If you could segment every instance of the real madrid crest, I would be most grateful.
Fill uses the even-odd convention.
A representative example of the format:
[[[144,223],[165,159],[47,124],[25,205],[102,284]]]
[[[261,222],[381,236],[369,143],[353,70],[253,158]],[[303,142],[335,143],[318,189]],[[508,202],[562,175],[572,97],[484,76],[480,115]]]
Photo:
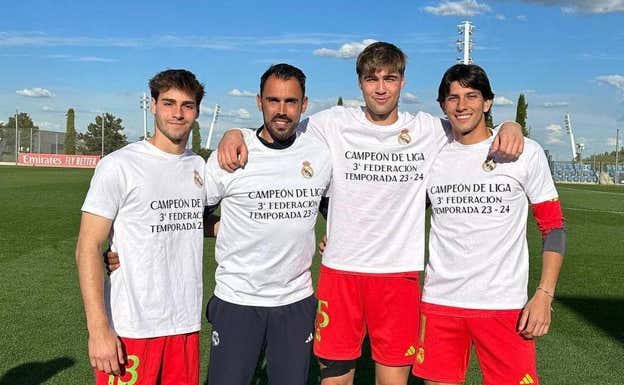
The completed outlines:
[[[488,156],[482,165],[483,170],[487,172],[489,172],[495,169],[496,167],[496,163],[494,157],[490,156]]]
[[[200,174],[197,170],[194,170],[194,180],[195,184],[199,187],[202,187],[203,185],[203,180]]]
[[[314,171],[310,164],[310,162],[306,161],[304,161],[302,165],[301,174],[304,178],[309,178],[313,177],[314,173]]]
[[[425,352],[423,347],[419,347],[416,357],[416,361],[418,364],[422,364],[424,362],[425,358]]]
[[[411,137],[409,134],[409,130],[407,129],[403,129],[399,134],[397,139],[399,144],[405,145],[410,143],[411,141]]]

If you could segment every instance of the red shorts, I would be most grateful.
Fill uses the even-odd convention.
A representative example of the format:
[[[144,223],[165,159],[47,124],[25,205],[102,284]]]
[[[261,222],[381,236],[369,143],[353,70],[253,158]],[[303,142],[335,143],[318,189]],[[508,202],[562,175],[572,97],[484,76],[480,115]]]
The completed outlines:
[[[537,385],[538,381],[536,366],[535,342],[524,338],[515,330],[522,310],[485,310],[467,309],[422,303],[421,308],[421,322],[417,353],[412,372],[419,377],[436,382],[463,383],[469,361],[471,345],[474,344],[478,359],[482,372],[484,385],[512,384]]]
[[[186,334],[142,339],[121,338],[126,358],[126,362],[123,375],[118,376],[109,375],[101,371],[95,370],[96,385],[197,385],[199,381],[199,332]]]
[[[380,364],[388,366],[407,366],[412,364],[416,350],[415,346],[418,335],[420,289],[417,272],[385,274],[375,274],[353,273],[334,270],[321,265],[317,295],[319,300],[315,328],[314,353],[319,357],[335,360],[351,360],[360,357],[363,339],[368,331],[373,360]]]

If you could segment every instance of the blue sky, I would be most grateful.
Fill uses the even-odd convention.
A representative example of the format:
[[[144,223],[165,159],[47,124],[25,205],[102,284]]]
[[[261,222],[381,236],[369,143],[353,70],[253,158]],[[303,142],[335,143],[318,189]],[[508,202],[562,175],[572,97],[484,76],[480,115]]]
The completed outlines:
[[[400,108],[404,110],[441,114],[435,100],[439,80],[445,69],[456,63],[457,24],[466,19],[475,24],[473,60],[487,70],[497,97],[493,112],[495,121],[514,118],[518,93],[525,92],[529,104],[528,121],[533,136],[559,160],[569,160],[571,153],[563,122],[565,113],[570,112],[576,137],[585,144],[587,154],[614,150],[616,128],[624,125],[624,0],[424,1],[402,1],[384,2],[362,1],[259,2],[251,1],[225,2],[118,1],[94,2],[23,0],[6,6],[0,33],[0,122],[18,110],[28,112],[41,128],[64,131],[66,109],[75,108],[77,128],[83,131],[99,111],[111,112],[123,119],[129,139],[133,140],[142,134],[142,112],[139,107],[139,96],[147,90],[147,80],[157,72],[167,68],[186,68],[196,73],[207,88],[200,119],[204,141],[216,102],[223,107],[216,135],[231,126],[260,126],[261,120],[253,97],[258,90],[259,76],[271,63],[286,62],[299,66],[308,76],[307,93],[311,101],[309,113],[331,106],[340,95],[351,105],[361,101],[354,68],[354,56],[371,40],[395,42],[408,55],[407,80]]]

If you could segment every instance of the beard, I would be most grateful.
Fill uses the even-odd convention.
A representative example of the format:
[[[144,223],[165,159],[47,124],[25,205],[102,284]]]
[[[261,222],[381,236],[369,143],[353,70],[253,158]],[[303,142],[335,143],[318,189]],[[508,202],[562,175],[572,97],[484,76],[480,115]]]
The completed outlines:
[[[265,122],[264,126],[267,130],[271,137],[276,141],[284,141],[289,139],[293,135],[298,124],[298,122],[293,122],[287,115],[279,114],[273,117],[269,122]],[[279,120],[286,121],[286,126],[281,126],[278,129],[274,123]]]

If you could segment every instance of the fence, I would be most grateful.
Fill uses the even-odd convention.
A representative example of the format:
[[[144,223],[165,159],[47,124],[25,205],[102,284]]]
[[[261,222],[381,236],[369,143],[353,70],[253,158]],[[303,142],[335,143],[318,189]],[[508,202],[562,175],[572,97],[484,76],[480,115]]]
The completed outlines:
[[[55,154],[64,154],[65,150],[64,147],[65,133],[45,130],[37,130],[30,135],[19,132],[18,143],[20,143],[19,150],[20,153],[32,153]],[[15,139],[11,138],[10,140],[0,140],[0,161],[9,162],[16,162]]]

